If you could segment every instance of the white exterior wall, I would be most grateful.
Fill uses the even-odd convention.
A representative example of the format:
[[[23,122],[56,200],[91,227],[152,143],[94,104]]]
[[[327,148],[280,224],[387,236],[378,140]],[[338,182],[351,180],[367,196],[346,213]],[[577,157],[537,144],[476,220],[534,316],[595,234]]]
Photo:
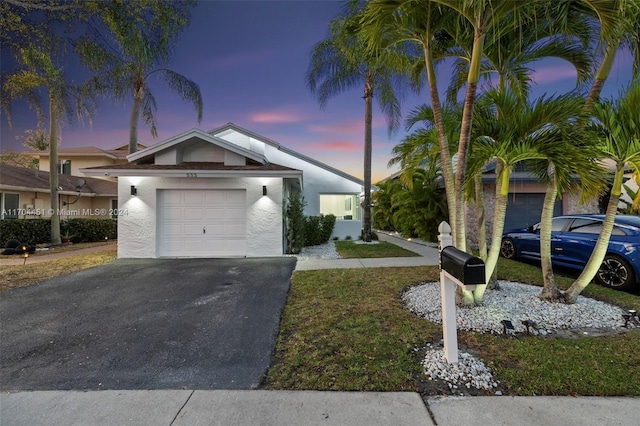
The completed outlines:
[[[267,144],[265,150],[265,155],[270,162],[303,171],[303,187],[302,194],[306,203],[304,214],[310,216],[318,216],[320,213],[320,194],[355,194],[359,196],[363,190],[362,185],[342,177],[325,169],[312,164],[283,152]],[[340,239],[345,239],[348,235],[354,239],[358,239],[360,235],[362,227],[361,220],[341,220],[336,222],[332,238],[336,237]],[[357,217],[362,217],[361,211]],[[359,209],[359,205],[355,207]]]
[[[283,182],[281,178],[254,178],[222,179],[200,178],[126,177],[118,177],[118,191],[119,209],[125,211],[118,217],[118,258],[158,258],[158,245],[157,212],[159,207],[157,203],[158,191],[168,189],[245,189],[247,197],[247,257],[274,256],[282,256],[282,235],[283,231],[282,216]],[[130,195],[130,185],[135,185],[138,191],[136,196]],[[267,186],[268,196],[262,196],[263,184]]]

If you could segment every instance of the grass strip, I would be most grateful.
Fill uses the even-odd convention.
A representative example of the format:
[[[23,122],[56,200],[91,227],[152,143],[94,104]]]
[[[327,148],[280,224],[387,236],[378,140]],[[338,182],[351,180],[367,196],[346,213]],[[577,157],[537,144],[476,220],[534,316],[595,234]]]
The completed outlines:
[[[419,256],[417,253],[410,251],[388,242],[382,241],[378,241],[377,244],[359,244],[353,241],[335,241],[335,248],[342,258],[376,258],[399,257],[415,257]]]

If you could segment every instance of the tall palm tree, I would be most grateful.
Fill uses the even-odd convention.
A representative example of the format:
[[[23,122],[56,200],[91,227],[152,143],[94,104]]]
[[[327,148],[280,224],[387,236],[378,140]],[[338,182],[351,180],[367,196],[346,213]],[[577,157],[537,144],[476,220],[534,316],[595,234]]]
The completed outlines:
[[[637,74],[625,92],[620,94],[619,98],[614,101],[602,101],[593,105],[592,115],[595,120],[595,129],[597,133],[601,158],[605,158],[613,161],[615,165],[614,178],[607,207],[602,231],[589,260],[583,271],[565,294],[565,300],[569,303],[574,303],[581,292],[591,281],[599,269],[609,265],[602,265],[613,228],[614,221],[622,188],[622,184],[625,167],[629,166],[637,173],[640,169],[640,114],[638,114],[638,105],[640,105],[640,74]]]
[[[187,22],[179,13],[174,14],[170,13],[147,14],[149,20],[142,23],[127,18],[126,5],[113,5],[100,16],[110,31],[112,39],[106,46],[97,42],[93,39],[85,39],[78,43],[78,51],[85,62],[90,68],[99,73],[89,80],[87,87],[89,91],[113,96],[120,101],[131,95],[132,103],[130,122],[129,150],[131,154],[138,150],[138,125],[141,115],[145,124],[149,126],[153,138],[157,138],[157,125],[154,113],[157,109],[156,100],[149,85],[149,80],[153,76],[165,83],[168,88],[196,109],[198,123],[202,118],[202,96],[198,85],[194,82],[181,74],[166,68],[177,36]]]
[[[331,22],[327,39],[314,46],[306,78],[310,91],[316,95],[322,109],[331,97],[360,85],[364,87],[365,115],[364,148],[364,186],[363,239],[371,242],[371,166],[372,144],[372,101],[376,93],[381,108],[387,119],[390,132],[398,126],[401,115],[399,101],[396,95],[397,85],[394,80],[396,75],[393,71],[407,66],[404,57],[392,50],[380,50],[373,53],[365,50],[361,38],[357,33],[359,17],[358,10],[354,9],[347,14],[336,18]]]
[[[11,103],[18,98],[24,98],[35,111],[38,119],[38,128],[42,127],[45,116],[45,109],[41,95],[42,90],[46,93],[47,98],[49,121],[49,141],[58,141],[60,125],[64,119],[72,120],[75,100],[79,98],[77,89],[68,83],[64,73],[63,66],[57,64],[53,46],[42,40],[37,46],[30,44],[18,49],[16,53],[16,58],[19,68],[15,71],[7,75],[3,75],[2,88],[2,107],[6,114],[9,124],[11,124]],[[49,143],[49,157],[51,229],[51,244],[61,244],[58,190],[58,143]],[[89,112],[84,103],[78,103],[77,114],[81,117],[83,112]]]

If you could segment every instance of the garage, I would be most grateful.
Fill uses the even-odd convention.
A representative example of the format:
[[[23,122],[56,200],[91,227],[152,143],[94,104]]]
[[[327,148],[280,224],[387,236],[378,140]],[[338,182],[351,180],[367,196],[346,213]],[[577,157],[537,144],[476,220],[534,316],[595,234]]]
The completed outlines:
[[[247,256],[246,210],[246,191],[238,189],[228,190],[217,189],[203,190],[192,190],[172,189],[158,191],[158,245],[160,257],[216,257]]]
[[[513,193],[508,195],[508,201],[504,230],[524,228],[539,222],[545,197],[545,193]],[[554,209],[554,216],[562,214],[562,204],[559,199],[555,204]]]

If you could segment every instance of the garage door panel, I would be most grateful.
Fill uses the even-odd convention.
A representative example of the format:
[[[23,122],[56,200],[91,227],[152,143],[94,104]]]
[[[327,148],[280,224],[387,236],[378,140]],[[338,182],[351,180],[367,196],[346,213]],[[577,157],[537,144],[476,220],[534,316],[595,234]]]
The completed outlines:
[[[205,208],[204,211],[204,217],[202,217],[208,221],[213,220],[222,220],[226,218],[225,215],[225,209],[221,207],[219,208]]]
[[[202,205],[204,200],[204,197],[201,191],[193,190],[191,191],[184,191],[184,199],[183,201],[185,205],[195,204]]]
[[[246,237],[246,190],[164,190],[160,196],[158,231],[159,239],[159,256],[189,257],[244,256],[247,248]]]

